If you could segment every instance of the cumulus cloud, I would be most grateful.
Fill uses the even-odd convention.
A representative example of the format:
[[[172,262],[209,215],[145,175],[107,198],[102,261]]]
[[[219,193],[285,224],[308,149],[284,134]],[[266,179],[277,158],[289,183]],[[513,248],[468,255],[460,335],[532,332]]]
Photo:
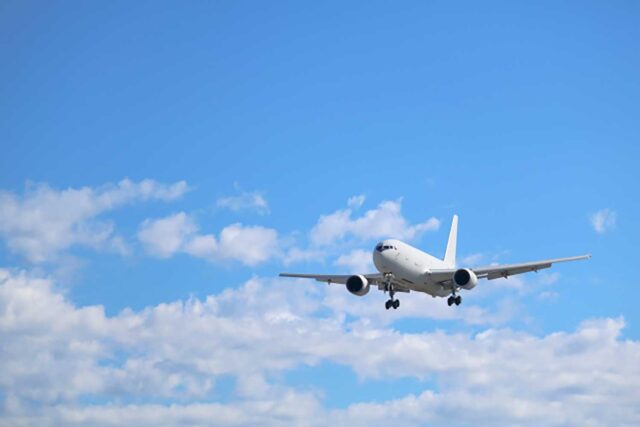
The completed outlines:
[[[484,254],[480,253],[475,253],[462,257],[459,261],[459,265],[462,266],[477,266],[481,264],[485,258],[486,258]]]
[[[278,246],[278,236],[275,230],[259,226],[245,226],[239,223],[232,224],[222,229],[218,237],[212,234],[199,234],[195,220],[184,212],[180,212],[164,218],[152,220],[148,219],[143,222],[138,233],[138,238],[149,254],[162,258],[167,258],[179,253],[186,253],[196,257],[214,261],[229,260],[236,260],[248,265],[256,265],[274,256],[279,255]]]
[[[410,225],[401,213],[401,201],[382,201],[377,208],[367,211],[360,217],[352,218],[353,211],[364,202],[364,196],[357,196],[349,199],[347,209],[337,211],[331,214],[322,216],[310,232],[310,239],[314,245],[329,245],[349,237],[353,237],[361,240],[386,237],[392,237],[402,239],[412,239],[423,232],[437,230],[441,224],[437,218],[431,218],[422,223]]]
[[[335,261],[335,265],[339,266],[346,267],[349,272],[356,273],[368,273],[376,271],[372,261],[372,256],[371,251],[357,249],[342,255]]]
[[[197,225],[184,211],[164,218],[152,220],[148,219],[143,222],[138,233],[138,237],[140,241],[144,246],[149,254],[162,258],[167,258],[172,256],[184,247],[185,240],[197,231]]]
[[[48,279],[32,278],[28,274],[0,269],[0,328],[3,344],[0,348],[0,418],[8,425],[208,425],[214,420],[216,425],[370,425],[386,418],[401,426],[438,425],[635,425],[639,423],[640,342],[621,338],[625,324],[622,318],[587,319],[572,331],[558,331],[541,336],[502,328],[485,328],[476,333],[446,333],[442,331],[402,333],[389,326],[350,320],[331,305],[330,294],[346,291],[336,287],[299,286],[254,278],[238,288],[203,298],[161,304],[138,311],[127,310],[109,317],[101,306],[77,306],[64,297]],[[423,381],[423,390],[387,401],[356,401],[345,408],[327,409],[321,394],[300,390],[285,384],[278,373],[325,362],[348,366],[363,380],[392,382],[407,377]],[[221,402],[210,398],[222,376],[235,378],[234,390]]]
[[[617,216],[616,212],[610,209],[606,208],[598,211],[594,213],[590,216],[590,221],[593,228],[597,233],[602,234],[608,231],[615,229]]]
[[[326,255],[323,251],[315,249],[303,249],[296,247],[292,247],[287,250],[282,259],[284,264],[287,265],[303,262],[323,262]]]
[[[110,221],[97,219],[101,215],[129,203],[152,200],[171,201],[180,197],[189,189],[183,180],[168,186],[149,179],[138,182],[125,179],[116,184],[109,184],[94,188],[90,187],[72,188],[57,190],[45,184],[29,184],[23,196],[6,191],[0,191],[0,234],[5,240],[9,250],[24,257],[29,261],[35,263],[49,261],[73,246],[82,246],[97,249],[109,249],[124,253],[128,250],[121,237],[115,234],[114,225]]]
[[[262,192],[255,191],[250,192],[243,192],[237,195],[219,198],[216,202],[217,207],[228,209],[235,212],[248,211],[253,211],[261,215],[268,214],[270,211],[268,203]]]

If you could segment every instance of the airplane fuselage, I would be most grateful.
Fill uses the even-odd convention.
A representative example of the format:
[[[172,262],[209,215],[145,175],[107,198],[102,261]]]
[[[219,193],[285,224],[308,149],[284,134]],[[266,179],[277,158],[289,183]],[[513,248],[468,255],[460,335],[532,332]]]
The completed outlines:
[[[392,274],[395,280],[401,283],[405,287],[414,291],[424,292],[434,296],[446,297],[451,294],[451,290],[429,280],[429,271],[432,269],[441,269],[454,267],[431,255],[401,241],[393,239],[388,239],[377,244],[373,252],[373,261],[376,268],[382,274]]]

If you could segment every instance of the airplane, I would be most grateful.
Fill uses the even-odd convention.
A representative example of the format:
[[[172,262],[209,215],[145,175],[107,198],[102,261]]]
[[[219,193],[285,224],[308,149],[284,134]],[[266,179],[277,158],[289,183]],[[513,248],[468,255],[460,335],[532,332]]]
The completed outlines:
[[[366,295],[372,285],[390,295],[385,304],[386,309],[397,309],[400,305],[400,301],[394,297],[397,292],[408,293],[412,291],[426,293],[434,297],[448,297],[447,302],[449,306],[460,305],[462,299],[459,293],[462,289],[471,291],[477,284],[479,279],[485,278],[491,280],[543,269],[551,267],[555,263],[566,262],[591,258],[591,254],[515,264],[497,265],[470,268],[466,267],[460,268],[456,267],[456,256],[458,216],[454,214],[444,258],[439,259],[404,242],[394,239],[383,240],[376,245],[373,254],[373,261],[378,273],[367,274],[337,275],[280,273],[280,277],[308,278],[327,283],[344,284],[349,292],[358,296]]]

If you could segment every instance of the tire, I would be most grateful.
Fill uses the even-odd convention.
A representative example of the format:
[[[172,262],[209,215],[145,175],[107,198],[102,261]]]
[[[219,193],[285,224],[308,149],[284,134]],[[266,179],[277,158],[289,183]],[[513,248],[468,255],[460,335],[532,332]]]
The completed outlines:
[[[388,300],[388,301],[385,302],[385,307],[388,311],[390,307],[390,302],[392,302]]]
[[[399,300],[395,300],[393,303],[393,308],[396,309],[400,306],[400,302]]]
[[[452,305],[454,301],[453,302],[453,297],[449,297],[447,301],[448,306],[451,306]]]
[[[462,300],[461,297],[462,296],[457,296],[455,299],[455,303],[456,305],[460,305]]]

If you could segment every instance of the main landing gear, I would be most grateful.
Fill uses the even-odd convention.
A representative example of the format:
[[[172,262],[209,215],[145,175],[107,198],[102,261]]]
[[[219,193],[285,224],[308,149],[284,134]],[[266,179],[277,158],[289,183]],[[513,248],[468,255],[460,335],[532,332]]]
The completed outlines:
[[[389,292],[390,299],[385,302],[385,307],[388,311],[390,308],[397,309],[400,305],[400,301],[394,298],[395,293],[391,279],[392,276],[389,274],[385,274],[385,291]]]
[[[387,310],[391,308],[392,306],[395,310],[396,309],[400,306],[400,301],[396,299],[391,299],[385,302],[385,307]]]
[[[455,295],[455,292],[453,295],[449,297],[447,301],[448,305],[448,306],[452,306],[454,303],[456,306],[460,305],[462,300],[460,295]]]

